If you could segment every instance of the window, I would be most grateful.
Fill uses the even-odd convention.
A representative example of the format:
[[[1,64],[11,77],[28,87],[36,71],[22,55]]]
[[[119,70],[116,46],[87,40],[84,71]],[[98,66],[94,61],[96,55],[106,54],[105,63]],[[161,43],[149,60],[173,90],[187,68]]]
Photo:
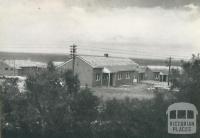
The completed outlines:
[[[172,110],[170,113],[170,119],[176,119],[176,110]]]
[[[130,79],[130,73],[128,73],[130,72],[126,73],[126,79]]]
[[[5,70],[8,70],[8,68],[5,68]]]
[[[96,74],[96,81],[100,81],[100,74]]]
[[[194,112],[192,110],[188,110],[187,113],[187,118],[190,119],[194,119]]]
[[[178,110],[178,119],[186,119],[186,111],[184,110]]]
[[[118,76],[118,80],[121,80],[122,78],[122,73],[119,73]]]

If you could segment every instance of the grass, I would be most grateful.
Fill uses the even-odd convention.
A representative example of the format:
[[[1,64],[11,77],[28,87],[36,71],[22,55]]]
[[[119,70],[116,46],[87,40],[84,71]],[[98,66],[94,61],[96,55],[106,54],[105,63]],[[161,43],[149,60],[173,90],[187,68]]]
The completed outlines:
[[[154,95],[152,91],[146,90],[151,86],[148,84],[138,84],[129,86],[115,87],[96,87],[91,89],[93,90],[95,95],[103,99],[103,100],[107,100],[115,98],[118,99],[123,99],[128,97],[129,98],[134,99],[132,98],[143,99],[150,99],[154,97]]]

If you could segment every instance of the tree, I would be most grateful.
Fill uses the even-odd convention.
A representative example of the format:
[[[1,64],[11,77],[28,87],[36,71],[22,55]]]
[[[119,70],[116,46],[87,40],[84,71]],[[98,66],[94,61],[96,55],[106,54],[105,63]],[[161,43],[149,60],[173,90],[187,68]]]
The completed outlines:
[[[50,62],[46,70],[29,75],[26,80],[26,91],[22,93],[19,92],[16,81],[8,82],[8,81],[3,84],[4,102],[3,100],[4,105],[5,121],[4,121],[7,125],[4,130],[5,130],[4,136],[9,137],[21,137],[19,138],[32,137],[44,138],[48,137],[51,138],[60,137],[58,138],[67,137],[78,138],[84,133],[83,129],[88,128],[86,133],[92,136],[92,131],[90,125],[92,121],[96,120],[97,114],[98,114],[97,107],[99,103],[97,97],[93,95],[91,91],[88,89],[81,90],[79,84],[78,76],[73,77],[69,71],[63,74],[58,73],[54,68],[55,68]]]
[[[27,88],[28,92],[29,108],[34,116],[32,122],[33,125],[32,128],[38,128],[35,130],[41,130],[42,136],[55,137],[61,137],[65,136],[68,131],[73,129],[72,128],[73,118],[71,105],[74,100],[76,100],[73,94],[74,93],[78,93],[80,89],[78,77],[74,79],[69,70],[68,72],[67,72],[63,74],[59,74],[55,69],[55,68],[52,63],[51,61],[48,65],[47,70],[41,73],[29,76],[26,81]]]
[[[26,133],[27,127],[25,119],[26,105],[27,104],[26,100],[26,96],[22,93],[21,94],[19,90],[17,85],[18,79],[16,78],[12,78],[10,79],[6,79],[3,84],[2,87],[1,100],[2,98],[2,126],[3,134],[2,132],[3,137],[12,137],[18,133],[21,133],[23,129],[23,133]]]
[[[74,77],[73,72],[72,70],[69,70],[67,71],[63,74],[64,78],[63,76],[64,81],[69,93],[74,95],[77,94],[78,91],[80,91],[80,82],[78,78],[78,75],[75,75]]]
[[[90,89],[86,88],[86,89],[81,90],[76,96],[74,99],[73,103],[72,101],[72,105],[71,107],[73,112],[73,116],[76,117],[74,118],[80,121],[85,121],[90,122],[95,120],[98,114],[98,112],[97,108],[99,104],[99,100],[98,97],[94,96],[92,92],[91,93]]]
[[[200,99],[199,101],[200,95],[200,62],[199,55],[197,56],[193,55],[192,59],[190,61],[184,62],[183,63],[183,72],[178,79],[177,84],[179,85],[175,85],[180,89],[180,91],[176,96],[178,101],[181,102],[188,102],[194,104],[197,108],[198,111],[200,111]],[[199,131],[196,132],[198,133],[193,137],[199,137],[200,133]],[[198,123],[196,124],[200,124],[200,119],[198,115],[197,118]],[[198,130],[200,129],[200,126],[198,126],[197,130]]]
[[[86,138],[93,138],[94,136],[92,125],[92,122],[96,121],[98,117],[98,111],[99,101],[98,97],[94,96],[90,89],[86,88],[85,88],[75,95],[74,99],[71,106],[72,114],[74,120],[73,126],[73,130],[76,137],[77,138],[81,137]]]
[[[171,79],[172,87],[171,85],[172,89],[175,88],[179,87],[178,88],[180,87],[180,83],[178,82],[180,82],[180,78],[181,74],[179,69],[172,69],[171,72]]]
[[[2,117],[3,119],[2,106],[3,106],[2,103],[3,105],[2,99],[3,101],[2,97],[2,93],[3,89],[2,91],[2,86],[0,86],[0,138],[2,138]]]
[[[167,107],[174,101],[165,97],[167,96],[163,93],[157,93],[153,99],[147,100],[130,99],[128,98],[120,100],[115,99],[111,100],[105,102],[103,109],[103,112],[101,116],[101,119],[96,122],[95,126],[95,130],[97,137],[116,138],[129,138],[133,137],[140,138],[153,138],[164,137],[168,138],[172,137],[167,134],[167,120],[166,113]]]
[[[56,69],[52,61],[48,62],[47,66],[47,70],[51,72],[55,71]]]
[[[199,110],[200,108],[200,103],[199,99],[200,95],[200,60],[199,58],[195,58],[193,57],[192,61],[184,62],[183,67],[183,72],[179,79],[178,84],[179,84],[178,86],[180,89],[180,93],[178,95],[178,99],[180,99],[180,100],[192,103],[196,105]]]

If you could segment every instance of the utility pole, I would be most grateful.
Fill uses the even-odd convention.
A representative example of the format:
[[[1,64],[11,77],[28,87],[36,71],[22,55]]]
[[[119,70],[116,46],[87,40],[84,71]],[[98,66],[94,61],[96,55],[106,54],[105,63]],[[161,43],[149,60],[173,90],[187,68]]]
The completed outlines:
[[[72,66],[73,76],[75,76],[75,62],[76,54],[77,46],[74,44],[70,46],[70,53],[72,60]]]
[[[76,91],[74,91],[75,89],[75,62],[76,54],[76,50],[77,46],[74,44],[70,46],[70,53],[72,60],[72,71],[73,75],[72,73],[73,77],[73,80],[72,78],[73,83],[72,88],[70,91],[71,94]]]
[[[172,57],[169,57],[168,66],[169,67],[168,74],[168,87],[170,85],[171,73],[171,67]]]
[[[14,77],[16,75],[15,70],[15,58],[14,60],[14,67],[13,69],[14,73]]]

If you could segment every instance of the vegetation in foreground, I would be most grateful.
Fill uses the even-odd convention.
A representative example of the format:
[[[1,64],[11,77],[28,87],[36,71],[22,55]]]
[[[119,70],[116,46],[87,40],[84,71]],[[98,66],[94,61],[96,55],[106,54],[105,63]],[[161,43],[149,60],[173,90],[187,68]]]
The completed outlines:
[[[2,86],[1,91],[2,114],[3,116],[2,121],[3,137],[8,138],[79,138],[175,138],[179,137],[186,138],[199,138],[200,134],[199,132],[200,128],[199,126],[198,129],[197,134],[191,135],[173,135],[167,134],[167,122],[166,111],[168,106],[172,103],[181,101],[194,103],[200,112],[200,71],[200,60],[193,57],[193,60],[183,64],[184,70],[183,74],[173,78],[174,86],[180,88],[180,92],[164,94],[157,93],[154,99],[148,100],[127,99],[119,100],[114,99],[103,102],[97,97],[93,95],[89,88],[80,89],[78,76],[73,77],[71,70],[63,74],[58,74],[52,64],[50,62],[47,70],[43,72],[29,76],[26,81],[27,88],[26,92],[20,93],[17,86],[17,80],[15,79],[7,80]],[[198,124],[200,124],[199,117],[198,118]]]

